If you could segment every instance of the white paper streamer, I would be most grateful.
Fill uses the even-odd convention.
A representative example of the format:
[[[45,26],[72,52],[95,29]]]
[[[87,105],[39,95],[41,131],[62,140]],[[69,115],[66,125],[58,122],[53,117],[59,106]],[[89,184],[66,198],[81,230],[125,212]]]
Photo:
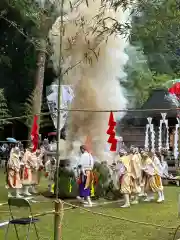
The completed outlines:
[[[169,131],[168,120],[166,119],[167,113],[161,113],[162,119],[160,121],[159,131],[159,135],[158,148],[160,152],[162,148],[163,147],[165,147],[168,151],[169,149]],[[162,146],[162,126],[164,122],[166,129],[166,144],[165,146]]]
[[[152,123],[152,118],[150,117],[147,118],[148,124],[146,126],[145,141],[145,149],[150,149],[151,151],[155,151],[155,136],[154,125]],[[149,137],[149,131],[150,133],[150,140]],[[150,141],[151,143],[151,150],[150,147]]]
[[[178,124],[175,125],[174,141],[174,155],[175,159],[177,159],[179,154],[178,144],[179,140],[179,134],[180,120],[179,118],[176,118],[178,123]]]

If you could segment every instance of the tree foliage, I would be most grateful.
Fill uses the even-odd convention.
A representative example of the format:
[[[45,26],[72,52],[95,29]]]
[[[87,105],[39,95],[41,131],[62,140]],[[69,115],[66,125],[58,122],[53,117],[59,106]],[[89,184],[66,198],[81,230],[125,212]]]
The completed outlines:
[[[180,21],[180,12],[176,0],[168,0],[164,1],[147,1],[143,3],[139,0],[138,9],[141,9],[141,14],[133,18],[132,30],[131,35],[131,43],[136,45],[141,44],[143,47],[144,54],[147,56],[149,66],[153,71],[161,73],[174,74],[174,73],[179,74],[180,68],[179,62],[180,62],[180,27],[179,23]]]
[[[30,96],[32,96],[35,85],[35,72],[37,65],[37,49],[38,45],[36,39],[39,31],[38,18],[36,14],[37,10],[39,10],[39,6],[35,2],[26,0],[2,0],[0,4],[0,32],[1,30],[0,39],[0,88],[4,89],[5,98],[7,98],[7,105],[10,115],[13,117],[32,114],[29,100]],[[44,88],[52,82],[54,77],[53,71],[46,66],[45,83]],[[28,128],[30,123],[28,117],[25,121],[23,118],[22,123],[25,124]],[[48,61],[45,65],[48,66]],[[26,109],[29,107],[29,110]]]
[[[130,44],[135,47],[130,47],[127,51],[129,58],[126,68],[127,76],[127,80],[123,84],[126,88],[130,96],[129,97],[134,106],[140,107],[148,97],[153,88],[165,87],[167,81],[174,78],[178,78],[180,71],[180,37],[180,27],[179,23],[180,19],[180,12],[177,6],[177,1],[173,0],[159,1],[148,1],[138,1],[135,9],[132,15],[132,27],[130,37]]]
[[[133,10],[131,32],[129,40],[131,45],[127,50],[129,60],[126,66],[127,77],[126,81],[121,81],[121,84],[127,89],[130,105],[140,107],[148,97],[152,89],[164,86],[168,80],[178,77],[180,72],[180,24],[180,12],[175,0],[158,1],[138,0]],[[53,8],[52,1],[40,1],[44,4],[40,5],[34,0],[0,0],[0,63],[0,87],[3,91],[0,96],[5,104],[2,111],[3,115],[9,116],[32,115],[32,98],[35,85],[35,70],[37,66],[36,59],[37,61],[38,38],[43,35],[47,37],[47,31],[57,15]],[[47,58],[46,65],[44,88],[52,83],[54,76],[52,69],[48,68],[49,62]],[[51,126],[51,120],[49,116],[41,117],[41,131]],[[126,8],[129,1],[123,0],[111,1],[115,9],[121,5]],[[122,33],[126,27],[129,32],[129,25],[122,27],[117,22],[114,26],[117,33]],[[42,108],[42,112],[48,111],[44,93]],[[28,118],[23,123],[30,129],[32,119]]]
[[[8,109],[7,103],[6,99],[4,95],[4,89],[0,89],[0,128],[3,128],[4,125],[10,124],[10,121],[6,120],[2,120],[8,118],[10,117],[10,115]]]

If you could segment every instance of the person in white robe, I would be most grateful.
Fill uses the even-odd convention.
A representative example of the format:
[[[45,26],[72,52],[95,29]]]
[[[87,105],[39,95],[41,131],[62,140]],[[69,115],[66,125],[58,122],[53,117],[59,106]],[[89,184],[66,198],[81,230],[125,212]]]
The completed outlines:
[[[77,199],[84,203],[84,206],[91,207],[92,207],[91,194],[92,173],[92,172],[94,165],[94,160],[92,156],[87,150],[85,145],[81,145],[80,148],[81,154],[78,165],[79,173],[79,196],[77,196]],[[86,199],[87,201],[87,203],[83,201]]]

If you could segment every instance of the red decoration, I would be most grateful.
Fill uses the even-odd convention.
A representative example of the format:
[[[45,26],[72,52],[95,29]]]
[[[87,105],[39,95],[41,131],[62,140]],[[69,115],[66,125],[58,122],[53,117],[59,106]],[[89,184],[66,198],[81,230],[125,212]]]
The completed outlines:
[[[38,122],[38,117],[36,114],[34,117],[31,133],[31,135],[33,146],[33,152],[35,152],[37,150],[38,146],[39,137],[38,132],[38,125],[37,120]]]
[[[116,122],[114,120],[113,112],[110,112],[109,121],[108,125],[114,127],[116,126]]]
[[[24,178],[25,180],[28,179],[28,170],[25,166],[24,173]]]
[[[179,100],[180,98],[180,82],[175,82],[177,83],[173,84],[174,85],[170,88],[168,90],[169,93],[176,96]]]
[[[117,147],[117,140],[115,138],[115,133],[114,128],[116,125],[116,123],[114,119],[113,112],[111,112],[109,118],[109,128],[106,133],[109,135],[110,135],[108,141],[108,143],[111,143],[110,151],[115,152]]]
[[[110,136],[108,140],[108,143],[113,143],[115,138],[115,133],[111,135]]]
[[[109,128],[106,133],[109,135],[112,135],[110,134],[114,133],[114,126],[109,126]]]
[[[117,147],[117,140],[115,138],[112,142],[112,144],[110,150],[110,151],[115,152]]]

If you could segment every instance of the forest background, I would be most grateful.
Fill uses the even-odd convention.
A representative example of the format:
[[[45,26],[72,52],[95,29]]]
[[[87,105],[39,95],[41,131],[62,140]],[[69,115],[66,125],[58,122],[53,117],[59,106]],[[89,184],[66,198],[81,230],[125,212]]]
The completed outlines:
[[[1,0],[0,3],[0,101],[0,140],[12,135],[20,139],[27,139],[29,130],[32,123],[32,117],[25,117],[36,112],[49,112],[46,100],[46,87],[50,85],[57,76],[54,72],[50,58],[51,47],[48,41],[48,32],[56,16],[52,15],[48,4],[42,8],[33,0]],[[132,24],[130,27],[129,45],[126,50],[129,59],[125,67],[127,75],[125,79],[119,80],[126,90],[129,103],[128,107],[140,108],[147,99],[154,88],[165,88],[168,81],[179,77],[180,73],[180,8],[176,0],[154,1],[139,0],[136,4],[139,12],[132,12]],[[40,133],[46,133],[53,130],[53,124],[50,115],[46,114],[40,118]],[[9,120],[3,120],[1,119],[15,117],[17,119]],[[126,1],[120,1],[115,4],[125,4]],[[25,118],[17,118],[23,115]]]

